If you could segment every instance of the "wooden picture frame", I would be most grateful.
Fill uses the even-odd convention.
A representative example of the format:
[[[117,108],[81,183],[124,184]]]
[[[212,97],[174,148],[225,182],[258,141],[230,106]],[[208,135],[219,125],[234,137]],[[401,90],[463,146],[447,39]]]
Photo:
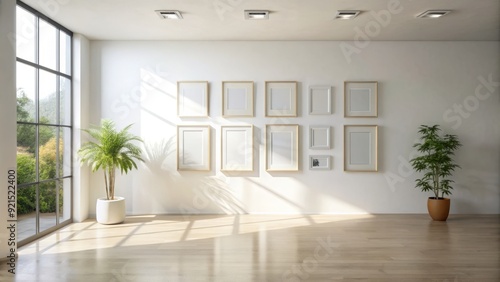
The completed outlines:
[[[331,148],[331,133],[330,126],[316,125],[311,125],[313,126],[309,126],[309,148],[312,149],[323,149],[327,150]]]
[[[221,171],[253,171],[253,125],[239,125],[237,126],[221,126]]]
[[[254,85],[253,81],[223,81],[222,84],[222,113],[223,117],[254,117]]]
[[[293,124],[268,124],[266,127],[266,171],[298,171],[299,167],[299,158],[298,154],[299,146],[299,140],[298,136],[299,132],[299,125]]]
[[[378,148],[378,125],[344,125],[344,171],[374,172],[378,171],[378,158],[377,154]]]
[[[207,81],[177,81],[177,109],[178,117],[208,117],[209,111],[209,90]]]
[[[200,125],[185,125],[181,126],[177,126],[177,171],[210,171],[211,157],[210,126]]]
[[[265,117],[297,117],[297,82],[293,81],[265,81]]]
[[[312,170],[330,170],[331,168],[331,158],[333,158],[329,155],[310,155],[309,158],[309,169]]]
[[[378,117],[378,81],[344,81],[344,117],[348,118],[353,117],[369,118]]]
[[[308,96],[309,103],[309,115],[331,115],[333,111],[332,110],[333,105],[332,100],[332,86],[309,86],[309,98]]]

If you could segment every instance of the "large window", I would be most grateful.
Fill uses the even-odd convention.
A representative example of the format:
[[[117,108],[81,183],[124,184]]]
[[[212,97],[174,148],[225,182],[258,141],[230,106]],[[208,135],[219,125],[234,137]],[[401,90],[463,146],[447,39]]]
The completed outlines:
[[[21,245],[45,234],[71,221],[72,164],[71,87],[72,82],[71,67],[72,32],[47,18],[23,3],[18,2],[17,11],[16,35],[17,69],[17,158],[18,180],[18,239]]]

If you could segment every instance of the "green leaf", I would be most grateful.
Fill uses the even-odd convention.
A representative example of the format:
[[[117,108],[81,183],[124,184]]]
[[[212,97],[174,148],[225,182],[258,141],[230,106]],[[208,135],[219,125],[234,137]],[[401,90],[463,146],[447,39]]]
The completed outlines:
[[[413,145],[421,155],[414,158],[409,162],[416,172],[424,172],[423,177],[416,180],[415,188],[419,188],[423,191],[433,191],[437,198],[439,194],[446,195],[451,194],[452,187],[450,185],[453,181],[448,179],[456,169],[461,167],[454,163],[453,159],[454,153],[462,144],[458,140],[458,136],[448,134],[440,135],[441,130],[438,125],[429,126],[425,125],[420,125],[419,130],[420,138],[421,142]]]
[[[114,187],[114,177],[110,177],[112,172],[117,169],[123,174],[128,172],[133,169],[137,169],[137,165],[135,161],[145,162],[141,157],[142,151],[140,147],[133,143],[143,143],[141,138],[130,133],[129,131],[133,124],[131,124],[119,131],[115,127],[115,123],[109,120],[103,119],[100,126],[95,126],[89,129],[82,130],[90,136],[92,140],[82,145],[78,152],[81,164],[86,164],[90,166],[92,171],[95,172],[102,169],[106,175],[109,182],[107,187],[110,199],[115,197],[110,187]]]

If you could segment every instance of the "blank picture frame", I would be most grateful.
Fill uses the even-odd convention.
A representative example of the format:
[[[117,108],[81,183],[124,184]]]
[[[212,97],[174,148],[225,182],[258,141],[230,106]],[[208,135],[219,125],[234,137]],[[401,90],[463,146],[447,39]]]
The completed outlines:
[[[241,125],[239,126],[221,126],[221,171],[253,171],[253,125]]]
[[[293,81],[266,81],[265,84],[266,91],[265,92],[265,117],[297,117],[297,82]]]
[[[210,171],[211,154],[210,135],[210,126],[200,125],[186,125],[182,126],[177,126],[177,171]]]
[[[377,154],[378,148],[378,125],[344,125],[344,171],[374,172],[378,171],[378,158]]]
[[[331,135],[330,126],[315,125],[311,125],[310,127],[309,125],[309,148],[312,149],[330,149],[331,147]]]
[[[309,158],[309,169],[312,170],[330,170],[331,168],[331,156],[329,155],[310,155]]]
[[[362,117],[366,118],[378,116],[378,81],[344,81],[344,117],[348,118],[351,117]]]
[[[309,115],[328,115],[332,114],[332,86],[309,86]]]
[[[253,81],[223,81],[222,84],[223,93],[222,98],[223,109],[222,112],[223,117],[254,117],[254,85]]]
[[[207,81],[177,81],[177,109],[178,117],[208,117],[209,105],[209,90]]]
[[[299,126],[295,124],[268,124],[266,127],[266,170],[270,172],[275,171],[298,171],[299,167],[299,160],[298,155],[299,141],[298,137],[299,131]]]

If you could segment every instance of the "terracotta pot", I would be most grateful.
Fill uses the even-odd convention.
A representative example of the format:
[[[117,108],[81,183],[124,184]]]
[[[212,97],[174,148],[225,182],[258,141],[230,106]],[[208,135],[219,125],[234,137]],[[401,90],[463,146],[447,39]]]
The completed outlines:
[[[429,214],[433,220],[438,221],[446,221],[447,218],[449,214],[450,206],[450,199],[448,198],[440,198],[436,199],[435,197],[429,197],[427,204]]]

